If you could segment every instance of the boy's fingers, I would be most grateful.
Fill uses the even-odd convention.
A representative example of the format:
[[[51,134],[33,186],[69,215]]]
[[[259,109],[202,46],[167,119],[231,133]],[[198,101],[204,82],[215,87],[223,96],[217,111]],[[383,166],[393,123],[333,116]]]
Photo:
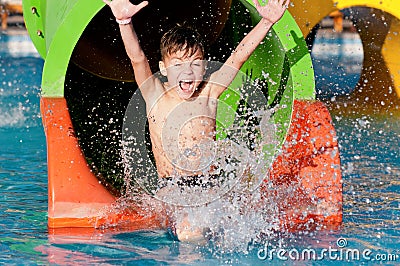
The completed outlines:
[[[102,0],[106,5],[110,5],[111,3],[111,1],[106,0]]]
[[[143,9],[142,8],[148,5],[148,1],[142,1],[141,3],[137,5],[138,10],[139,9]]]

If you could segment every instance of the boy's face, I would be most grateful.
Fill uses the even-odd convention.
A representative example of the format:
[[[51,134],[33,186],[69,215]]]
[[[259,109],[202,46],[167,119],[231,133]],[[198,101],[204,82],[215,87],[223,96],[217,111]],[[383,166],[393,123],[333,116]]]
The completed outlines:
[[[185,55],[185,51],[179,51],[175,53],[165,56],[164,60],[160,62],[160,69],[162,74],[167,77],[170,88],[176,89],[178,96],[183,99],[189,99],[194,93],[199,85],[203,81],[203,77],[205,73],[205,62],[203,59],[203,55],[200,50],[197,50],[192,56]]]

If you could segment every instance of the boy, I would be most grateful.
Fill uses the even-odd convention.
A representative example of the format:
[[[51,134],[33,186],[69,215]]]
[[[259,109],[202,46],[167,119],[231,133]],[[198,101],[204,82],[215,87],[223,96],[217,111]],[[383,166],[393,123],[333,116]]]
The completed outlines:
[[[153,152],[155,158],[157,170],[160,179],[169,178],[173,176],[188,177],[182,184],[187,185],[196,182],[196,178],[214,170],[212,146],[215,135],[215,122],[219,95],[220,96],[233,80],[241,67],[264,38],[272,26],[281,18],[289,4],[289,0],[269,0],[265,6],[261,6],[257,0],[253,1],[262,19],[243,39],[235,50],[223,65],[203,82],[206,64],[203,60],[205,55],[203,46],[199,39],[198,33],[186,27],[176,27],[167,32],[161,40],[161,48],[162,60],[159,64],[161,74],[167,77],[167,81],[163,83],[152,73],[147,59],[140,46],[138,38],[131,22],[131,17],[148,5],[146,0],[135,6],[127,0],[102,0],[110,6],[119,26],[125,48],[133,67],[135,78],[146,104],[146,109]]]

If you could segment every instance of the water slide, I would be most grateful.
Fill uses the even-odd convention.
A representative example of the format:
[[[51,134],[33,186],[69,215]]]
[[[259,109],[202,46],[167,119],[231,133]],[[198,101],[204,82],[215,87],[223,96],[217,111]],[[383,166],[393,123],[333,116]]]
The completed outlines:
[[[319,1],[309,0],[292,0],[293,4],[289,9],[301,30],[304,36],[307,36],[312,30],[323,18],[336,11],[346,9],[362,41],[364,54],[364,58],[360,80],[351,96],[348,98],[347,107],[341,106],[343,112],[348,109],[346,113],[358,113],[364,109],[367,113],[392,113],[400,104],[399,98],[400,94],[400,53],[397,51],[400,44],[400,2],[393,0],[323,0]],[[368,102],[363,100],[368,98]],[[331,111],[335,111],[332,107]]]
[[[49,1],[23,0],[24,15],[28,31],[36,48],[45,61],[42,79],[41,110],[48,148],[48,179],[49,195],[48,228],[94,228],[122,223],[132,229],[162,227],[165,219],[160,219],[158,213],[141,213],[132,206],[118,211],[112,208],[123,196],[127,185],[123,177],[120,146],[122,122],[129,100],[136,89],[132,69],[124,50],[117,26],[109,9],[100,1],[79,0],[71,1]],[[281,21],[275,25],[265,41],[240,70],[253,80],[259,79],[264,86],[262,90],[265,98],[265,106],[276,111],[272,117],[277,127],[278,144],[273,148],[274,160],[265,181],[260,187],[266,197],[280,197],[278,190],[270,188],[297,184],[297,195],[303,195],[301,200],[291,197],[282,200],[280,215],[283,229],[299,225],[336,226],[341,223],[341,179],[339,154],[334,130],[329,113],[323,104],[315,100],[314,76],[310,57],[301,30],[287,11]],[[249,28],[244,25],[254,25],[259,19],[251,1],[242,0],[192,1],[159,1],[152,1],[134,20],[144,50],[148,56],[153,71],[157,71],[159,39],[163,32],[176,22],[191,21],[209,42],[210,58],[216,61],[223,61]],[[229,90],[222,98],[228,110],[218,110],[217,120],[225,123],[218,127],[226,127],[235,123],[234,118],[239,109],[237,94]],[[302,209],[294,203],[304,204]]]

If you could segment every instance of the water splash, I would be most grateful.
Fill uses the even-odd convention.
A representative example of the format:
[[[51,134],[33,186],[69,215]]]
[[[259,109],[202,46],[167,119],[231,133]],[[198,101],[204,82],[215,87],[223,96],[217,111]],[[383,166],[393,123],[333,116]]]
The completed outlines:
[[[149,146],[148,130],[146,125],[148,111],[139,90],[133,96],[126,111],[123,128],[122,155],[125,174],[125,193],[115,208],[117,211],[129,206],[133,206],[145,215],[149,213],[157,213],[167,219],[170,230],[181,240],[191,240],[197,243],[212,243],[214,252],[248,252],[248,244],[262,238],[280,227],[278,202],[272,197],[264,197],[269,188],[268,171],[278,151],[278,127],[273,119],[277,108],[285,108],[277,106],[273,110],[266,107],[265,82],[253,81],[246,74],[240,73],[239,82],[217,101],[218,107],[225,111],[225,116],[216,118],[217,130],[217,138],[204,145],[210,154],[197,170],[205,170],[202,175],[195,175],[195,184],[178,171],[170,178],[159,178],[151,148]],[[177,127],[178,133],[167,131],[165,144],[170,146],[170,139],[178,139],[181,128]],[[201,115],[192,112],[191,116],[180,118],[181,125]],[[191,109],[180,104],[174,111],[174,118],[182,112]],[[209,73],[220,68],[221,62],[214,65],[207,63]],[[223,101],[230,97],[236,104],[230,105]],[[184,164],[177,165],[182,168]]]
[[[266,179],[268,171],[274,157],[277,143],[276,128],[272,119],[273,111],[264,108],[245,115],[247,125],[252,121],[252,130],[235,124],[227,130],[230,134],[228,139],[216,141],[217,150],[215,158],[219,169],[223,169],[221,180],[218,185],[209,187],[196,186],[181,188],[183,187],[173,180],[165,181],[161,194],[155,178],[148,175],[144,177],[143,173],[155,173],[154,165],[145,162],[151,159],[147,157],[137,156],[140,152],[138,139],[132,136],[125,139],[130,144],[125,146],[124,152],[126,179],[127,185],[124,198],[120,201],[119,207],[134,204],[145,213],[157,212],[166,214],[171,222],[170,226],[174,230],[187,230],[193,233],[198,229],[204,238],[213,243],[213,252],[237,252],[247,252],[249,242],[259,238],[263,235],[270,235],[273,230],[277,230],[279,227],[277,202],[263,198],[260,186]],[[204,176],[202,182],[207,183],[207,176]],[[142,164],[142,168],[137,168],[138,164]],[[134,154],[133,158],[129,156]]]

